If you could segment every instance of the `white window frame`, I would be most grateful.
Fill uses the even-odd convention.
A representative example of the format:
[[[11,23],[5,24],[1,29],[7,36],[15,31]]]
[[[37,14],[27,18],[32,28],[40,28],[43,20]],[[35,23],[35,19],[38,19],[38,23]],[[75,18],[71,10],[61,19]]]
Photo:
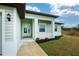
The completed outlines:
[[[41,32],[40,29],[40,25],[44,25],[45,27],[45,31],[43,32],[46,32],[46,24],[44,23],[39,23],[39,32]]]

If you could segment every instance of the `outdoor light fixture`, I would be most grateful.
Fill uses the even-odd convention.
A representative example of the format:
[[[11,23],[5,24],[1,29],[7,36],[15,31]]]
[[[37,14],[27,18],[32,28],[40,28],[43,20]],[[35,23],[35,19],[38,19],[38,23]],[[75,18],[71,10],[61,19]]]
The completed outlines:
[[[8,12],[7,17],[8,21],[11,21],[11,16]]]

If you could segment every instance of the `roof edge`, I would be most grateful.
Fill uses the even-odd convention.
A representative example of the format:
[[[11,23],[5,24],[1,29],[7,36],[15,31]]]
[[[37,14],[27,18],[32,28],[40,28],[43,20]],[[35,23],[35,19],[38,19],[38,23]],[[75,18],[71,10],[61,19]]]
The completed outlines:
[[[25,18],[25,3],[0,3],[0,5],[9,6],[9,7],[13,7],[17,8],[17,12],[18,12],[20,18]]]
[[[36,14],[39,15],[51,17],[58,18],[59,16],[49,14],[45,13],[37,12],[35,11],[25,10],[26,13]]]
[[[59,22],[55,22],[55,24],[65,24],[60,22]]]

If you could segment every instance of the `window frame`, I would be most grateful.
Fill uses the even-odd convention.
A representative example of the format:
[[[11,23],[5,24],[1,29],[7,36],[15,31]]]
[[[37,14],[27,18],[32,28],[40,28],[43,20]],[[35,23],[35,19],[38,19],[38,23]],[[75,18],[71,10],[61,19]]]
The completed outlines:
[[[39,23],[39,32],[46,32],[46,24],[44,23]],[[43,30],[44,28],[44,31],[40,31],[41,28],[40,27],[42,24],[44,26]]]

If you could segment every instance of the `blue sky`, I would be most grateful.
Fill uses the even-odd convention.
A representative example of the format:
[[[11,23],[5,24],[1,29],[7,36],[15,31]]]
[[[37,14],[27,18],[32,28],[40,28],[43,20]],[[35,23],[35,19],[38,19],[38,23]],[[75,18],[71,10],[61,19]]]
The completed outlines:
[[[77,4],[72,4],[68,5],[67,3],[65,4],[60,4],[62,3],[57,4],[49,3],[27,3],[26,5],[26,9],[35,11],[39,12],[48,13],[55,15],[59,15],[60,17],[56,19],[60,21],[60,22],[64,22],[64,26],[67,27],[72,27],[77,25],[78,23],[79,25],[79,5]]]

